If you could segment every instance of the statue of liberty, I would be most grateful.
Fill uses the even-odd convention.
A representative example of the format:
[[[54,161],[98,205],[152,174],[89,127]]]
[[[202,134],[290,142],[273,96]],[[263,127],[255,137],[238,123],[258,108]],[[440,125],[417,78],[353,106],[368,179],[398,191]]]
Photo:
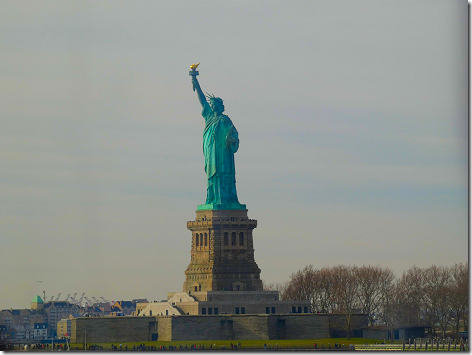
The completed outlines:
[[[198,206],[198,210],[204,210],[215,209],[219,210],[238,209],[246,209],[246,205],[239,204],[236,189],[235,170],[234,155],[237,151],[239,147],[239,142],[238,133],[230,118],[223,114],[224,110],[223,99],[210,95],[205,96],[196,77],[199,72],[195,70],[198,65],[191,65],[190,75],[192,79],[193,90],[197,92],[198,99],[202,106],[202,115],[205,120],[205,126],[203,134],[203,150],[205,162],[205,171],[207,175],[207,193],[206,204]]]

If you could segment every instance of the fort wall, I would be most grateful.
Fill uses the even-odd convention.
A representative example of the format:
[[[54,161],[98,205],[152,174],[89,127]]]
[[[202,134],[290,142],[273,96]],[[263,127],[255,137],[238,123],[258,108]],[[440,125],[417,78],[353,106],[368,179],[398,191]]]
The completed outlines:
[[[310,314],[278,314],[214,315],[200,316],[196,315],[170,316],[158,316],[154,317],[142,316],[77,318],[72,320],[71,343],[84,343],[86,333],[88,343],[113,342],[138,342],[158,340],[163,341],[194,340],[249,340],[304,339],[328,338],[332,330],[329,324],[335,324],[337,329],[342,325],[343,315],[315,314]],[[367,322],[367,315],[356,315],[356,326],[365,326]]]

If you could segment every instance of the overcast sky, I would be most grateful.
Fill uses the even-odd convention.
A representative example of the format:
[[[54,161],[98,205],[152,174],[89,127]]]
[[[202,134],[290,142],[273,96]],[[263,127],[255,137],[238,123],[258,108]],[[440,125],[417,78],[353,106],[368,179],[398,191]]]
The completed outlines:
[[[181,291],[190,259],[191,232],[186,229],[186,222],[195,218],[196,207],[206,201],[206,181],[202,148],[203,117],[188,74],[190,64],[201,61],[199,79],[203,90],[225,99],[226,112],[239,131],[240,147],[235,157],[238,197],[258,224],[254,234],[255,258],[266,282],[280,282],[310,263],[316,268],[341,264],[387,266],[398,275],[414,265],[423,267],[468,261],[468,181],[467,176],[468,82],[467,1],[370,1],[253,1],[4,1],[0,3],[0,123],[0,233],[1,237],[0,308],[28,308],[34,296],[80,293],[112,300],[143,298],[162,300],[169,291]]]

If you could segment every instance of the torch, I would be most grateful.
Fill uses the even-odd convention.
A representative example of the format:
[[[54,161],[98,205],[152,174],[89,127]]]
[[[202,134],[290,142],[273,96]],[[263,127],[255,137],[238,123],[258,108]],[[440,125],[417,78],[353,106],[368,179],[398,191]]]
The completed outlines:
[[[199,72],[196,70],[198,66],[200,63],[196,64],[193,64],[190,66],[191,70],[189,73],[189,75],[193,78],[191,79],[196,79],[196,76],[199,75]],[[193,87],[193,91],[195,91],[195,84]]]

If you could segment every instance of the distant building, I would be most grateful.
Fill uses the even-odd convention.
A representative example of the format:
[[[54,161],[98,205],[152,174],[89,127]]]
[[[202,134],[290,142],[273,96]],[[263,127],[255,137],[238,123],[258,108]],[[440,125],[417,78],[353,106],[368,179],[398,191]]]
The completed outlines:
[[[9,311],[11,310],[3,310],[1,311],[0,312],[0,324],[6,326],[8,330],[12,327],[13,323],[13,316],[12,312]]]
[[[9,330],[7,326],[3,324],[1,324],[0,327],[0,341],[3,340],[9,340]]]
[[[12,326],[17,327],[25,325],[29,325],[29,317],[31,313],[32,312],[28,309],[10,309],[10,313],[12,314],[12,320],[13,318]]]
[[[71,320],[74,319],[82,317],[82,315],[78,314],[72,314],[68,316],[68,317],[57,322],[57,337],[60,338],[67,336],[70,336],[71,332]]]
[[[48,337],[55,336],[57,331],[57,322],[62,319],[67,318],[71,314],[75,313],[79,313],[80,309],[76,304],[71,304],[65,301],[51,301],[53,302],[48,302],[44,304],[43,309],[47,316],[47,321],[49,326],[48,333]]]
[[[41,310],[43,308],[44,304],[43,300],[42,299],[38,294],[37,297],[36,295],[31,303],[31,309],[36,310]]]
[[[136,303],[136,309],[133,315],[140,315],[144,309],[148,306],[149,302],[138,302],[140,303]]]
[[[303,314],[310,313],[310,300],[289,300],[283,301],[279,300],[279,291],[235,291],[231,292],[223,291],[203,291],[190,294],[185,292],[169,292],[167,301],[150,303],[145,304],[139,303],[139,316],[191,315],[248,314]]]
[[[112,311],[112,306],[107,302],[103,302],[101,303],[97,303],[92,306],[93,311],[92,309],[93,314],[98,315],[103,315],[101,316],[109,315]],[[89,313],[91,312],[89,311],[88,311]]]
[[[33,328],[28,325],[17,325],[19,326],[15,326],[12,330],[14,331],[15,335],[14,339],[17,340],[29,340],[34,338]]]
[[[142,298],[140,299],[134,299],[131,301],[133,304],[136,310],[136,305],[139,303],[149,303],[149,302],[146,298]]]
[[[64,334],[69,334],[68,331],[68,322],[70,325],[70,320],[66,318],[67,319],[62,319],[57,322],[57,336],[58,338],[62,338],[66,335]]]
[[[117,313],[121,313],[126,316],[131,315],[136,309],[136,304],[131,301],[125,301],[121,300],[123,301],[116,301],[112,309],[112,312]]]
[[[13,309],[0,311],[0,325],[9,335],[10,333],[9,339],[15,339],[20,340],[33,338],[34,328],[34,323],[44,323],[47,319],[47,314],[37,308],[32,310],[28,309]]]
[[[393,336],[393,340],[407,340],[410,338],[425,338],[427,330],[432,328],[429,326],[417,325],[419,326],[404,326],[391,328],[386,326],[370,326],[362,328],[362,334],[363,338],[368,339],[372,339],[389,341],[392,340],[392,334]]]
[[[31,303],[31,309],[9,309],[0,311],[0,339],[5,338],[21,340],[34,339],[43,339],[50,338],[57,334],[57,324],[61,319],[65,319],[72,315],[78,318],[81,307],[75,304],[71,304],[66,301],[60,301],[44,302],[40,296],[35,296]],[[70,321],[68,331],[70,332]]]
[[[44,311],[40,310],[32,310],[29,316],[29,323],[31,327],[33,327],[35,323],[47,323],[47,315]]]
[[[48,325],[47,323],[34,323],[33,329],[34,333],[34,339],[40,340],[41,339],[47,339]]]

